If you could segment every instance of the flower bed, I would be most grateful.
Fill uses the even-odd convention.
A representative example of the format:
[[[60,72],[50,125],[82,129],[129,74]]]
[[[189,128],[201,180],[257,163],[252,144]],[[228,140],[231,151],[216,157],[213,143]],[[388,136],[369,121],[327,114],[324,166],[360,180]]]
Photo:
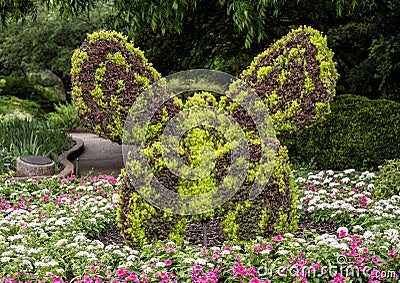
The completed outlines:
[[[384,199],[379,199],[377,179],[374,174],[366,172],[359,176],[349,170],[339,174],[329,171],[306,175],[296,179],[299,188],[298,204],[300,217],[334,222],[341,225],[336,234],[317,234],[311,231],[301,239],[290,234],[276,235],[269,239],[259,238],[243,246],[227,243],[220,247],[179,247],[171,242],[158,242],[144,247],[139,251],[120,245],[101,242],[92,238],[115,225],[115,209],[118,196],[119,180],[106,175],[81,179],[76,178],[66,179],[55,178],[24,183],[9,181],[0,185],[0,282],[252,282],[397,282],[400,270],[399,255],[400,248],[399,229],[400,196],[394,195]]]

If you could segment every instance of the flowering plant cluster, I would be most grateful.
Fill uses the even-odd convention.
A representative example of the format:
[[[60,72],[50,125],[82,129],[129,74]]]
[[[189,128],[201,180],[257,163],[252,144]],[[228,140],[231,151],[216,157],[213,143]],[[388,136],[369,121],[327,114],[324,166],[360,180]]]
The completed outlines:
[[[397,282],[400,271],[400,249],[399,228],[396,219],[386,222],[378,212],[387,213],[384,209],[390,209],[390,215],[396,215],[392,196],[389,200],[375,200],[371,191],[376,179],[371,172],[358,175],[349,170],[338,174],[327,171],[295,179],[301,193],[298,204],[302,216],[320,220],[327,215],[342,226],[333,234],[318,234],[311,232],[304,239],[292,234],[276,235],[270,238],[258,238],[240,246],[230,241],[219,247],[193,247],[188,245],[178,246],[170,241],[156,242],[145,246],[139,251],[123,245],[111,244],[106,245],[98,240],[93,240],[93,236],[115,226],[115,213],[120,181],[110,176],[100,176],[80,179],[76,178],[62,179],[55,178],[23,183],[10,181],[0,185],[0,282],[141,282],[249,282],[253,283],[272,282]],[[359,209],[365,210],[366,217],[338,217],[353,212],[360,213]],[[352,205],[353,210],[346,211],[344,204]]]
[[[364,172],[360,174],[355,174],[354,170],[350,169],[336,174],[332,171],[322,171],[316,174],[309,173],[307,177],[299,177],[295,181],[301,188],[298,204],[298,208],[301,214],[306,217],[310,217],[317,221],[333,221],[339,225],[349,225],[351,226],[360,225],[364,228],[370,228],[377,224],[384,224],[389,222],[398,225],[400,218],[400,195],[389,195],[387,199],[380,199],[376,197],[379,185],[375,174],[371,172]]]

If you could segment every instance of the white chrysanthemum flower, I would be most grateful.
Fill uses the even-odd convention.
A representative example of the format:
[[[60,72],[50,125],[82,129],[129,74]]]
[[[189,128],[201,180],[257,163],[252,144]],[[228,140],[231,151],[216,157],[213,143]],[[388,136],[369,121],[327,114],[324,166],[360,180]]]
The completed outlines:
[[[223,250],[221,253],[221,255],[229,255],[230,253],[230,251],[228,250]]]
[[[270,253],[272,251],[268,249],[265,249],[261,251],[260,254],[262,255],[266,255]]]
[[[291,247],[295,247],[296,248],[302,246],[297,242],[289,242],[288,246],[289,244],[289,247],[293,248]]]
[[[369,231],[365,231],[363,237],[366,239],[371,239],[371,240],[375,238],[375,234],[373,232]]]
[[[181,261],[185,264],[191,264],[195,262],[196,260],[193,258],[186,258]]]
[[[57,241],[58,242],[53,245],[58,247],[59,246],[63,246],[67,244],[68,242],[68,240],[66,239],[59,239],[61,240]]]
[[[311,251],[315,250],[317,246],[313,244],[311,244],[307,246],[306,249],[310,251]]]
[[[356,225],[353,227],[353,231],[355,232],[359,232],[363,231],[363,230],[362,226],[358,225]]]
[[[105,245],[101,241],[97,240],[93,240],[92,243],[93,245],[100,249],[103,249]]]
[[[366,174],[366,178],[369,179],[375,178],[375,173],[371,172],[369,172]]]
[[[362,182],[357,182],[356,185],[357,188],[360,188],[364,186],[365,184],[365,182],[361,181]]]
[[[74,242],[79,242],[84,241],[84,242],[88,239],[86,237],[82,235],[79,235],[74,238]]]
[[[292,238],[295,236],[291,233],[285,233],[283,236],[283,237],[288,238]]]
[[[57,218],[51,217],[53,218],[49,218],[46,222],[46,225],[50,225],[52,221],[53,222],[57,220]]]
[[[113,252],[112,253],[121,257],[125,257],[127,255],[121,251],[117,249],[118,250],[113,250]]]
[[[127,261],[128,261],[132,262],[137,260],[138,258],[138,257],[134,255],[130,255],[127,257]]]
[[[350,248],[349,247],[346,243],[339,243],[341,244],[337,244],[336,247],[342,250],[346,250]]]
[[[71,243],[67,245],[66,244],[66,248],[71,249],[79,247],[79,244],[77,243]]]
[[[9,257],[1,257],[0,260],[0,262],[5,263],[10,261],[12,259]]]
[[[294,181],[297,183],[304,183],[308,180],[307,179],[303,177],[299,177]]]
[[[89,253],[86,251],[80,251],[74,256],[79,257],[85,257],[83,256],[88,257],[89,257]]]
[[[35,261],[34,266],[38,268],[43,267],[44,268],[48,267],[48,264],[44,262],[40,261],[37,262],[36,263]]]
[[[343,173],[347,174],[351,174],[355,172],[355,169],[347,169],[343,171],[345,172]]]
[[[47,263],[47,264],[52,267],[58,266],[58,262],[53,260]]]
[[[232,246],[231,249],[234,250],[238,251],[241,250],[241,247],[236,245],[234,246]]]
[[[13,236],[10,236],[8,237],[9,241],[13,241],[11,242],[22,239],[25,237],[23,235],[17,234]]]
[[[3,252],[1,255],[1,257],[9,257],[13,255],[15,253],[11,250],[10,250]]]
[[[289,251],[285,250],[281,249],[283,250],[278,250],[277,253],[281,255],[285,255],[289,253]]]
[[[194,263],[198,265],[205,265],[207,263],[207,259],[203,258],[198,258],[200,259],[196,259]]]
[[[157,262],[156,265],[156,267],[162,268],[166,266],[167,265],[163,262]]]
[[[21,260],[23,261],[21,262],[23,266],[32,267],[33,267],[31,262],[29,260],[23,259],[25,260]]]
[[[24,253],[26,249],[24,249],[26,248],[22,245],[13,246],[12,244],[11,248],[12,248],[18,253]]]

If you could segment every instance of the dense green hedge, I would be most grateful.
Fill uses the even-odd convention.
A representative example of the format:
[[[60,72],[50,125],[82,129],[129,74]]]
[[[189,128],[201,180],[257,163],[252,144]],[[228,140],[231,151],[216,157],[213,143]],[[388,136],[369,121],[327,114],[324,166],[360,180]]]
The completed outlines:
[[[9,120],[15,118],[24,119],[43,118],[45,114],[41,109],[39,104],[34,101],[26,100],[22,99],[12,96],[0,96],[0,122],[5,120]]]
[[[57,101],[62,100],[63,95],[60,90],[55,87],[46,87],[36,83],[26,78],[22,77],[14,77],[0,76],[0,96],[12,96],[17,97],[21,99],[27,99],[36,101],[41,103],[42,102]]]
[[[314,125],[290,137],[281,137],[282,144],[287,145],[292,163],[299,165],[310,166],[315,169],[343,169],[352,168],[360,170],[377,170],[379,165],[383,164],[385,159],[391,159],[400,157],[400,103],[387,100],[370,100],[364,97],[349,95],[341,95],[334,98],[331,104],[331,113]]]

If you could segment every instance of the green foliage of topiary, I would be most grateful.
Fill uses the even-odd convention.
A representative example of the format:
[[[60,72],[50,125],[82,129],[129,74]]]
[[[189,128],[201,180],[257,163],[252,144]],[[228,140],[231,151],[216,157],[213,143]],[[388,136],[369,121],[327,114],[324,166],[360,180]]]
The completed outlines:
[[[287,35],[278,40],[267,49],[256,57],[249,67],[241,74],[241,78],[262,98],[269,109],[277,133],[284,134],[289,134],[308,126],[321,117],[324,113],[329,111],[329,101],[335,93],[335,87],[338,76],[335,65],[332,59],[334,53],[327,47],[327,39],[318,31],[310,27],[300,27],[299,29],[293,30]]]
[[[168,190],[185,195],[197,195],[205,193],[212,193],[214,199],[218,197],[217,188],[224,180],[231,164],[231,146],[224,137],[223,133],[204,125],[195,127],[186,132],[179,144],[179,152],[181,157],[190,168],[191,173],[202,164],[202,158],[206,153],[202,150],[205,145],[214,149],[216,158],[215,165],[206,176],[193,180],[186,177],[184,173],[180,178],[170,171],[168,165],[162,155],[165,149],[160,138],[166,125],[170,122],[175,113],[189,109],[191,114],[184,120],[188,125],[195,124],[195,120],[204,115],[207,110],[203,109],[199,112],[195,112],[192,107],[203,106],[213,107],[230,113],[249,138],[251,155],[248,173],[243,184],[230,200],[220,207],[197,215],[185,215],[185,208],[178,214],[173,214],[154,207],[146,202],[144,198],[135,191],[127,177],[123,186],[120,191],[120,202],[117,213],[118,224],[125,239],[136,247],[157,240],[169,239],[182,244],[190,221],[206,222],[210,220],[218,220],[221,224],[222,232],[227,239],[241,241],[256,237],[292,231],[296,228],[297,220],[295,216],[296,194],[290,175],[290,169],[286,149],[275,139],[271,140],[277,148],[276,165],[270,178],[262,193],[255,200],[248,200],[255,176],[253,172],[260,160],[260,150],[259,137],[253,134],[256,130],[255,126],[249,115],[240,111],[240,107],[225,96],[218,102],[211,93],[204,92],[195,94],[184,103],[180,99],[176,98],[168,102],[164,106],[152,120],[147,137],[145,153],[148,159],[155,177]],[[143,172],[144,168],[135,162],[130,163],[129,157],[127,163],[127,170],[131,172]],[[212,202],[209,198],[204,200]]]
[[[78,50],[74,52],[72,59],[72,67],[71,71],[73,87],[72,96],[77,106],[81,124],[89,130],[103,137],[117,142],[121,142],[122,131],[127,113],[138,95],[148,86],[156,81],[161,76],[145,58],[143,53],[138,49],[123,35],[114,31],[101,30],[90,34]]]
[[[277,141],[277,151],[275,159],[275,166],[267,184],[260,195],[254,200],[249,200],[249,183],[242,188],[221,208],[220,217],[222,221],[221,225],[228,238],[232,240],[241,241],[253,239],[258,236],[264,237],[287,232],[294,232],[297,228],[296,203],[296,192],[290,171],[290,167],[286,148],[280,145],[280,141]]]
[[[400,104],[396,102],[387,100],[371,100],[365,97],[349,95],[341,95],[334,98],[331,104],[331,113],[322,120],[302,131],[290,137],[281,137],[281,142],[288,147],[292,163],[299,164],[311,164],[313,169],[326,169],[341,170],[351,168],[359,170],[378,170],[378,166],[382,165],[386,159],[400,158]]]

